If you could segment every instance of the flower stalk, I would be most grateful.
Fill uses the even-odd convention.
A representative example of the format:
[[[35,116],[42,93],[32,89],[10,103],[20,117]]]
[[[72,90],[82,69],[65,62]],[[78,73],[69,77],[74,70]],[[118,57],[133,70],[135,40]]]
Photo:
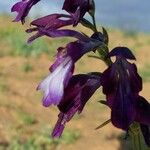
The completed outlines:
[[[95,28],[95,32],[97,32],[97,28],[96,23],[95,16],[92,16],[92,18],[93,24]]]
[[[132,146],[133,150],[145,150],[145,146],[146,145],[142,144],[142,140],[141,136],[142,138],[140,127],[138,123],[134,122],[130,127],[129,132],[130,138],[131,136]]]

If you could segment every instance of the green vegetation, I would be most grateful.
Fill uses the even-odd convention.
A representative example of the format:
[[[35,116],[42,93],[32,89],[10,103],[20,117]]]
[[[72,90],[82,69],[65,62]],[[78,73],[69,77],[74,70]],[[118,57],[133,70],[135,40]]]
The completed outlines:
[[[10,91],[9,85],[8,85],[7,81],[3,75],[3,74],[0,73],[0,93],[3,94],[1,93],[6,93]],[[1,69],[1,68],[0,67],[0,69]]]
[[[130,30],[132,31],[128,31],[127,30],[123,31],[123,36],[126,38],[132,38],[136,40],[138,36],[138,32],[134,31]]]
[[[150,80],[150,64],[146,64],[140,71],[140,74],[144,82],[149,82]]]
[[[2,83],[1,81],[0,86],[0,93],[7,92],[9,91],[9,88],[7,84],[6,83]]]
[[[4,54],[17,55],[26,56],[24,57],[33,56],[35,57],[38,56],[43,53],[48,53],[48,43],[43,39],[39,39],[39,40],[34,42],[31,46],[31,43],[30,45],[26,43],[26,37],[27,37],[25,33],[20,31],[18,31],[17,27],[10,27],[12,28],[0,29],[0,41],[5,45],[6,43],[8,47],[9,44],[9,48],[7,49],[7,53],[3,52],[2,54],[1,52],[1,57]]]
[[[35,117],[31,114],[24,112],[20,110],[18,112],[17,110],[18,119],[22,124],[27,125],[31,125],[36,123],[37,122]]]
[[[55,139],[51,138],[49,134],[46,133],[49,131],[45,131],[45,133],[37,133],[33,135],[28,139],[22,138],[19,137],[21,136],[14,137],[10,144],[9,145],[1,146],[0,147],[1,148],[5,150],[55,150],[62,144],[72,144],[77,141],[80,137],[80,135],[78,131],[66,131],[60,139]]]
[[[26,72],[24,73],[32,72],[33,70],[33,68],[31,64],[29,63],[24,63],[22,66],[22,71]]]

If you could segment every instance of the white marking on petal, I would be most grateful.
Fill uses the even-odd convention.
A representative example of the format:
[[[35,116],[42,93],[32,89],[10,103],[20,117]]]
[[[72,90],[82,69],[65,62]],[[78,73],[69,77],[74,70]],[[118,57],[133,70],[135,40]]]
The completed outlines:
[[[37,89],[38,90],[40,90],[44,92],[44,96],[43,100],[46,105],[47,106],[51,104],[58,105],[63,96],[64,92],[64,87],[65,83],[64,83],[70,72],[72,67],[72,61],[70,57],[66,57],[66,59],[50,74],[40,83]]]

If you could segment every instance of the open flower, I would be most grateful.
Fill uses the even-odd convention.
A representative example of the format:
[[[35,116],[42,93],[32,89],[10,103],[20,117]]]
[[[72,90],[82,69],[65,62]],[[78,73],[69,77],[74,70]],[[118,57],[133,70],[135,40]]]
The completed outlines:
[[[17,3],[11,8],[11,12],[15,12],[16,11],[18,13],[14,21],[21,21],[23,24],[25,22],[25,18],[28,14],[33,5],[34,5],[40,1],[41,0],[23,0]]]
[[[58,120],[53,131],[52,136],[55,137],[60,137],[64,129],[66,123],[70,121],[73,116],[74,116],[76,112],[81,113],[85,105],[90,98],[94,93],[100,86],[101,85],[100,78],[100,73],[91,73],[89,74],[82,74],[76,75],[71,78],[67,87],[66,87],[64,96],[60,102],[60,103],[58,106],[60,113],[58,116]]]
[[[56,57],[56,61],[54,63],[50,68],[51,73],[39,84],[38,89],[44,91],[43,104],[46,108],[47,107],[52,104],[57,105],[59,104],[61,100],[64,95],[64,90],[73,74],[75,62],[81,58],[84,54],[89,52],[93,50],[97,47],[99,46],[99,44],[92,41],[86,42],[80,41],[76,41],[68,44],[67,45],[65,48],[60,48],[58,49],[58,53]]]
[[[32,28],[26,30],[27,33],[29,33],[37,31],[37,33],[28,40],[31,42],[35,39],[44,35],[49,34],[47,33],[48,31],[50,36],[50,32],[52,37],[53,31],[54,31],[62,27],[63,27],[73,24],[73,20],[69,15],[61,14],[52,14],[44,17],[42,17],[31,22],[31,25],[36,26]]]
[[[76,30],[64,29],[59,29],[61,28],[72,24],[73,22],[73,18],[72,20],[71,16],[62,14],[52,14],[38,19],[31,22],[31,25],[36,26],[34,27],[26,30],[27,34],[28,33],[36,32],[36,34],[30,37],[28,41],[28,43],[30,43],[34,40],[45,35],[49,37],[55,38],[56,37],[63,37],[65,36],[74,37],[78,39],[83,40],[87,38],[87,37],[79,32],[75,31]]]
[[[73,21],[73,18],[72,20],[71,16],[63,14],[50,14],[52,15],[48,15],[37,19],[31,22],[31,25],[36,26],[36,30],[38,27],[41,27],[52,30],[57,29],[61,27],[68,26],[66,25],[71,25]]]
[[[103,92],[106,96],[108,106],[111,108],[111,120],[114,126],[115,126],[124,130],[128,130],[129,126],[135,121],[136,115],[136,105],[139,94],[139,93],[142,89],[142,80],[140,76],[138,75],[136,65],[131,63],[127,61],[127,59],[134,60],[135,58],[134,56],[128,48],[124,47],[118,47],[114,49],[109,53],[109,57],[116,56],[116,61],[106,70],[103,72],[101,80],[102,80]]]
[[[108,57],[116,56],[116,61],[106,70],[104,72],[101,77],[101,83],[103,87],[103,92],[106,96],[107,101],[107,105],[111,108],[111,120],[113,124],[113,125],[126,131],[127,131],[132,123],[137,122],[140,124],[141,130],[143,134],[145,141],[148,146],[150,146],[150,132],[149,128],[150,124],[150,104],[146,101],[144,97],[140,96],[139,97],[139,93],[142,89],[142,80],[140,76],[138,75],[136,65],[131,63],[127,61],[127,59],[134,60],[135,58],[131,51],[125,47],[117,47],[110,52],[108,56],[110,56]]]

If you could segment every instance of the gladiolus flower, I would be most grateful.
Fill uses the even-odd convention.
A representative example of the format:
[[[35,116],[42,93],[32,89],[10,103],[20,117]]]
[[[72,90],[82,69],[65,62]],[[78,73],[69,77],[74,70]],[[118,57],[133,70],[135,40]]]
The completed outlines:
[[[74,41],[76,42],[72,42],[67,45],[66,48],[60,48],[58,49],[58,53],[56,59],[56,60],[52,66],[50,68],[51,73],[39,84],[38,89],[44,91],[43,104],[46,108],[47,107],[52,104],[57,105],[59,104],[61,100],[64,95],[64,90],[73,74],[75,62],[81,58],[84,54],[89,52],[93,50],[100,45],[98,44],[100,43],[95,43],[92,41],[87,42],[79,41]]]
[[[100,86],[101,85],[100,76],[102,74],[98,73],[92,73],[88,74],[82,74],[76,75],[71,78],[67,87],[66,87],[64,96],[60,102],[59,106],[58,104],[58,109],[60,110],[60,114],[58,116],[58,120],[53,131],[52,136],[55,137],[60,137],[64,129],[66,123],[70,121],[73,116],[74,116],[76,112],[81,113],[85,105],[90,98],[94,93]]]
[[[33,5],[34,5],[40,1],[41,0],[23,0],[19,2],[12,6],[14,7],[11,8],[11,12],[15,12],[15,10],[18,14],[15,19],[14,21],[19,22],[17,21],[21,21],[23,25],[24,21],[25,23],[25,18],[28,14]]]
[[[128,130],[128,129],[131,124],[135,120],[136,114],[136,104],[139,92],[142,90],[142,80],[140,76],[138,75],[136,66],[127,61],[127,59],[134,60],[135,58],[134,56],[128,48],[124,47],[117,47],[110,52],[109,57],[116,56],[116,60],[107,70],[106,69],[102,75],[102,79],[103,92],[106,96],[108,106],[111,108],[111,120],[114,126],[115,126],[124,130]]]

